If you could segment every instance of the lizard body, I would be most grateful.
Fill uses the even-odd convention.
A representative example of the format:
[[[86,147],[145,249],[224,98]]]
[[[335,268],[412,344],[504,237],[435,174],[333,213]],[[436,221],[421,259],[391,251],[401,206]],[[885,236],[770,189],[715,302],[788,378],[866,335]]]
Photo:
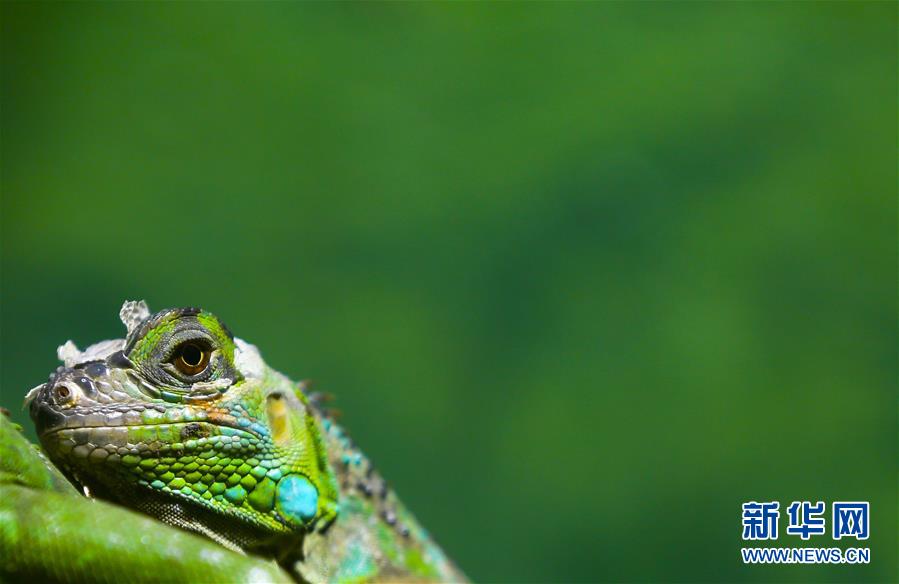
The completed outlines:
[[[295,580],[313,582],[428,581],[461,581],[465,579],[408,511],[364,455],[305,388],[266,365],[254,346],[234,337],[218,317],[196,308],[170,309],[151,315],[143,302],[126,302],[119,315],[129,331],[125,339],[100,342],[81,352],[69,342],[58,351],[65,364],[26,397],[43,448],[56,466],[87,494],[145,513],[164,523],[208,537],[233,552],[272,558]]]

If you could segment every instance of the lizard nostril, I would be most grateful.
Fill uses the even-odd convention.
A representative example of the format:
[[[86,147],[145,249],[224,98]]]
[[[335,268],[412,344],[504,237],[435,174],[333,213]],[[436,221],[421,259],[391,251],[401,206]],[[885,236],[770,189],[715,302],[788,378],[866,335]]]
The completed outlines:
[[[53,393],[55,400],[58,404],[63,406],[72,404],[76,399],[77,395],[75,390],[66,383],[57,384],[53,389]]]

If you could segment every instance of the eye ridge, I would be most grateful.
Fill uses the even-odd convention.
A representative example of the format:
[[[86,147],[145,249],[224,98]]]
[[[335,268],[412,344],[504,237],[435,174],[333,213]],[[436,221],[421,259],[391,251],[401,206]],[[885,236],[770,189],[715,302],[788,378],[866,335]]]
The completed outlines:
[[[176,351],[174,361],[175,367],[182,373],[189,376],[194,376],[204,371],[208,366],[210,359],[211,351],[197,343],[188,341],[180,345]]]

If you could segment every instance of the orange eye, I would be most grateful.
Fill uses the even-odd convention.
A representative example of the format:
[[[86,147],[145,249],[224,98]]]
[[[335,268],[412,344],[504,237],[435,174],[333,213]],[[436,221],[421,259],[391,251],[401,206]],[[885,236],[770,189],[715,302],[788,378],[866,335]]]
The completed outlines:
[[[180,346],[177,351],[175,356],[174,363],[175,367],[182,373],[189,376],[195,375],[205,370],[208,365],[210,358],[210,352],[199,345],[188,342]]]

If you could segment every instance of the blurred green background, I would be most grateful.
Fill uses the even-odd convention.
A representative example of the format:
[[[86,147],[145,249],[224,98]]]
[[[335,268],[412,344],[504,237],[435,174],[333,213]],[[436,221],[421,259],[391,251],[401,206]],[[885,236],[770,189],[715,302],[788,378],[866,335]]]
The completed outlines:
[[[897,573],[897,388],[896,3],[477,4],[2,4],[2,286],[0,351],[2,402],[22,422],[21,396],[56,367],[55,347],[70,337],[82,346],[123,333],[116,314],[123,299],[146,298],[152,308],[198,304],[219,314],[238,335],[258,345],[271,365],[337,395],[347,426],[423,522],[472,578],[483,581],[895,580]],[[747,567],[740,562],[740,504],[750,500],[870,500],[872,563],[868,566]],[[783,533],[778,545],[833,546],[829,533],[806,542]]]

